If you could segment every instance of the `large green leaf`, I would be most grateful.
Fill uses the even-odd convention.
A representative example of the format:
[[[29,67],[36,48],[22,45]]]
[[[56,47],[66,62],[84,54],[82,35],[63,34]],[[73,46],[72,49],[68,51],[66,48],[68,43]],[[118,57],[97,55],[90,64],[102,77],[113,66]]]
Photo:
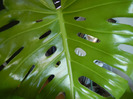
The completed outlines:
[[[111,66],[120,70],[129,76],[133,81],[133,62],[132,60],[133,54],[128,53],[121,50],[117,47],[121,44],[133,45],[133,27],[128,25],[116,23],[111,23],[106,20],[116,17],[133,17],[133,0],[61,0],[61,8],[57,9],[55,7],[52,0],[4,0],[5,9],[0,11],[0,25],[1,29],[0,36],[0,63],[1,67],[0,76],[0,95],[1,99],[31,99],[35,98],[40,99],[53,99],[57,96],[59,92],[65,92],[66,96],[66,99],[102,99],[106,98],[111,99],[114,97],[117,99],[131,99],[133,98],[131,90],[128,85],[127,81],[125,79],[114,73],[98,66],[92,61],[99,60],[104,62]],[[98,84],[102,87],[106,89],[113,97],[103,97],[88,89],[84,85],[80,84],[78,80],[80,76],[85,76]],[[96,37],[101,41],[98,43],[93,43],[86,40],[82,38],[77,36],[77,33],[83,33]],[[86,52],[86,56],[80,56],[75,53],[75,48],[81,48]],[[47,84],[44,88],[41,88],[50,75],[54,75],[55,76],[52,81]],[[47,51],[53,46],[57,47],[56,48],[56,52],[51,55],[47,55]],[[6,30],[7,24],[13,21],[19,22],[19,23]],[[45,33],[50,30],[52,31],[46,38],[38,39]],[[78,21],[74,19],[76,17],[83,17],[87,20]],[[20,48],[19,52],[15,56],[11,56]],[[55,64],[60,61],[59,67]]]

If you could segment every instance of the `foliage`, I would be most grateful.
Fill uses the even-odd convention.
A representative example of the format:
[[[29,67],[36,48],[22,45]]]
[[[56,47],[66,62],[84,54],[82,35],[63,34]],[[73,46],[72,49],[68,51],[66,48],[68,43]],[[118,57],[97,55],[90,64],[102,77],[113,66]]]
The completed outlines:
[[[130,89],[126,80],[118,75],[110,71],[100,67],[95,64],[93,60],[99,60],[106,63],[111,66],[120,70],[129,76],[133,81],[133,63],[132,59],[133,55],[125,52],[119,49],[118,47],[120,44],[124,44],[133,45],[133,30],[131,26],[123,24],[115,23],[108,22],[107,20],[115,17],[133,17],[133,11],[132,0],[61,0],[61,4],[61,8],[57,8],[60,4],[55,6],[52,0],[4,0],[4,7],[6,8],[0,11],[0,68],[0,95],[1,99],[34,99],[32,98],[41,99],[53,99],[57,96],[59,92],[65,92],[66,99],[113,99],[114,96],[117,99],[132,99],[133,97],[131,89]],[[113,97],[105,97],[101,96],[89,89],[82,85],[78,80],[80,76],[84,76],[95,82],[109,92]],[[99,42],[94,43],[86,40],[87,38],[79,37],[78,33],[87,34],[99,39]],[[76,48],[80,48],[84,50],[85,54],[83,56],[78,53],[74,53]],[[83,20],[77,20],[78,17],[83,18]],[[45,86],[47,80],[48,79],[49,83]]]

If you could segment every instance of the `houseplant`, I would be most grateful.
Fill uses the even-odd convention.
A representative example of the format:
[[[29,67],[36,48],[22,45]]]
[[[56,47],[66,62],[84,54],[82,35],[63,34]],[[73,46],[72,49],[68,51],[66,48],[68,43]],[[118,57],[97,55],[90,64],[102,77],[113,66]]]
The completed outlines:
[[[110,71],[105,69],[98,66],[94,63],[95,60],[99,60],[111,66],[120,70],[129,76],[133,80],[133,65],[132,59],[133,55],[129,53],[123,51],[118,48],[119,44],[124,44],[133,45],[132,40],[133,30],[131,26],[117,23],[113,21],[109,21],[116,17],[133,17],[132,4],[132,0],[63,0],[59,1],[59,0],[54,1],[50,0],[3,0],[3,5],[0,12],[0,65],[0,97],[4,99],[34,99],[32,98],[41,99],[53,99],[61,92],[65,93],[65,99],[105,99],[103,98],[111,99],[132,99],[133,95],[131,89],[130,89],[126,80],[118,75]],[[94,82],[99,85],[110,93],[110,97],[104,97],[96,93],[82,85],[80,81],[80,77],[86,77],[90,79],[90,82]]]

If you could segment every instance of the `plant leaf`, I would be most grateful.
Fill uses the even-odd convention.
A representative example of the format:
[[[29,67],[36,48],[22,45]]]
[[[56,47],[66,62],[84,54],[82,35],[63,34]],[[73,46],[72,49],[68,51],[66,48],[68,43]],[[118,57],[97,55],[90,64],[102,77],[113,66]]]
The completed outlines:
[[[125,44],[133,46],[133,27],[129,25],[125,24],[115,23],[108,22],[108,19],[119,17],[133,17],[133,0],[61,0],[61,7],[57,9],[54,4],[53,0],[3,0],[5,8],[0,11],[0,69],[0,97],[6,99],[34,99],[54,99],[61,92],[65,92],[65,99],[114,99],[125,99],[125,97],[133,98],[131,89],[129,88],[127,80],[112,72],[96,65],[93,61],[95,60],[99,60],[104,62],[111,66],[120,70],[130,77],[133,81],[133,62],[132,60],[133,54],[128,53],[121,50],[117,47],[121,44]],[[106,90],[110,93],[112,97],[104,97],[83,86],[78,80],[80,76],[84,76],[95,82]],[[78,35],[79,33],[86,34],[86,37],[79,37]],[[95,39],[93,38],[98,38],[100,42],[89,42]],[[78,21],[74,18],[80,18],[85,20]],[[81,48],[75,53],[76,48]],[[16,24],[13,22],[17,22]]]

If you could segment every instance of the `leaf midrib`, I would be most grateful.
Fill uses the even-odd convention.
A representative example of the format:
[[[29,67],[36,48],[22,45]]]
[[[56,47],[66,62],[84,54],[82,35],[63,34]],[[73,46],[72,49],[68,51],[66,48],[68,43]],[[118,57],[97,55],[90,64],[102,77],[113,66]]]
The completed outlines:
[[[67,61],[66,59],[67,63],[67,66],[70,79],[70,86],[71,90],[70,90],[72,95],[71,98],[72,99],[74,99],[74,95],[75,97],[74,92],[74,87],[73,83],[74,85],[73,81],[72,72],[70,60],[69,48],[68,47],[67,36],[65,26],[65,24],[62,11],[61,9],[58,9],[57,12],[59,23],[60,27],[60,31],[62,35],[63,43],[63,45],[66,57]]]

